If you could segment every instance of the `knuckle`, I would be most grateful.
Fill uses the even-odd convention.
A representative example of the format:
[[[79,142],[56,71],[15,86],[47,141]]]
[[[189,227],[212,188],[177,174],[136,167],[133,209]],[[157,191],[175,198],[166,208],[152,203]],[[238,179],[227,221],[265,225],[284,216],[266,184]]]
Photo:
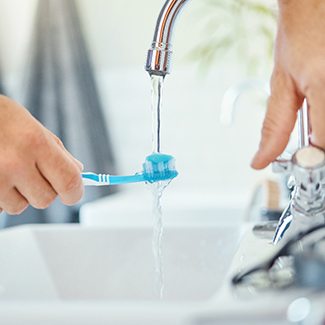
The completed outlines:
[[[47,142],[46,136],[45,135],[43,131],[37,128],[32,128],[28,131],[26,131],[25,138],[26,143],[28,148],[35,150],[43,148]]]
[[[290,137],[291,131],[287,126],[288,125],[278,124],[276,120],[272,118],[269,118],[264,121],[262,131],[262,136],[265,138],[270,139],[274,136],[279,135],[284,139],[286,139]]]
[[[7,213],[11,215],[17,215],[21,214],[24,210],[26,210],[28,206],[28,202],[24,200],[20,200],[22,201],[17,202],[14,206],[10,207],[6,210]]]
[[[60,138],[59,138],[55,135],[53,134],[54,141],[56,142],[56,145],[57,143],[60,147],[64,147],[64,145]]]
[[[9,175],[15,175],[18,173],[20,173],[23,167],[23,163],[21,161],[19,157],[11,157],[11,159],[7,159],[7,160],[2,162],[3,172],[9,173],[7,174]]]
[[[45,209],[49,207],[55,199],[56,197],[57,196],[53,193],[50,193],[43,195],[37,199],[30,202],[33,207],[37,209]]]
[[[325,79],[325,75],[323,71],[324,71],[325,65],[323,64],[319,64],[319,62],[318,61],[316,65],[306,65],[301,72],[301,87],[304,94],[308,95],[310,91],[312,91],[315,89],[316,92],[321,91],[324,89]]]
[[[263,123],[262,132],[263,136],[269,136],[273,133],[276,128],[276,122],[272,117],[268,116],[267,116],[264,121]]]
[[[9,182],[5,181],[2,177],[0,181],[0,194],[1,202],[4,202],[4,200],[6,197],[11,186]]]

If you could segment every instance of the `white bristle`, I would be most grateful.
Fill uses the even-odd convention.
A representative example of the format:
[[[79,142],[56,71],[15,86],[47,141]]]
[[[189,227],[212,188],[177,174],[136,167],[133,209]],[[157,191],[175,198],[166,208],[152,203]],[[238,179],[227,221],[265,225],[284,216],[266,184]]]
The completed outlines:
[[[168,169],[171,170],[175,170],[175,159],[171,159],[168,163]]]
[[[163,162],[159,162],[157,166],[158,168],[158,170],[160,173],[165,171],[164,164]]]
[[[146,161],[145,164],[145,170],[147,174],[152,174],[153,172],[152,164],[150,162]]]

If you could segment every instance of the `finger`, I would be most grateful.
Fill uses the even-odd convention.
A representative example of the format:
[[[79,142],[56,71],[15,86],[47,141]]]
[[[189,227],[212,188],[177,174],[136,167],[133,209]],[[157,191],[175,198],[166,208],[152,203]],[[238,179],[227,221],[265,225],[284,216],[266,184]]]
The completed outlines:
[[[28,207],[28,203],[26,199],[19,193],[17,189],[12,187],[4,196],[0,198],[0,204],[3,210],[7,212],[8,214],[12,215],[16,215],[20,214]]]
[[[325,119],[325,98],[324,87],[320,84],[311,87],[308,92],[307,96],[307,100],[309,105],[309,114],[311,129],[312,131],[311,136],[311,140],[312,144],[325,150],[325,129],[324,125]]]
[[[56,135],[49,131],[51,135],[51,136],[57,145],[66,153],[77,166],[80,170],[80,172],[82,172],[84,168],[83,164],[70,153],[65,147],[63,143]]]
[[[75,163],[79,169],[80,173],[81,172],[84,170],[84,166],[82,162],[81,162],[76,158],[64,147],[61,149],[69,156],[73,163]]]
[[[65,147],[60,139],[59,140],[58,138],[59,142],[57,142],[59,146],[68,156],[71,160],[72,162],[76,164],[80,171],[81,172],[82,172],[84,168],[83,164],[70,153]]]
[[[43,176],[51,185],[55,191],[60,197],[63,203],[68,205],[72,205],[78,202],[81,198],[83,194],[83,189],[82,180],[80,174],[80,170],[75,163],[71,161],[70,157],[56,144],[50,144],[39,156],[37,163],[37,167]]]
[[[38,209],[44,209],[48,207],[54,200],[56,198],[57,194],[53,188],[44,177],[40,173],[36,167],[32,168],[21,177],[15,181],[17,190],[25,197],[31,206]]]
[[[253,159],[251,166],[256,169],[260,169],[264,168],[277,158],[285,149],[287,145],[297,117],[297,113],[303,101],[303,97],[296,90],[292,81],[288,77],[278,74],[272,77],[272,88],[270,98],[269,97],[267,112],[263,124],[261,141],[258,150]]]

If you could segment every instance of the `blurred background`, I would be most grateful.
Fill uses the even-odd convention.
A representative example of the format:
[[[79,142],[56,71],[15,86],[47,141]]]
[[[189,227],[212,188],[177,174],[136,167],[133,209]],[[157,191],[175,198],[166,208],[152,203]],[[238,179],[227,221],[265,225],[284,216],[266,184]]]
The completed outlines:
[[[249,164],[258,146],[260,131],[265,110],[266,95],[261,88],[248,91],[239,98],[233,125],[229,127],[220,124],[220,109],[223,96],[228,88],[240,82],[253,79],[267,82],[272,68],[272,48],[276,21],[273,1],[207,0],[192,0],[181,14],[175,30],[172,74],[166,77],[161,122],[161,151],[175,155],[180,175],[166,192],[166,199],[176,193],[208,193],[222,204],[230,204],[240,207],[245,206],[256,184],[270,174],[269,170],[258,172],[251,170]],[[109,135],[117,172],[122,174],[138,172],[146,155],[151,152],[151,90],[150,79],[144,69],[145,57],[153,36],[155,21],[164,1],[152,0],[76,0],[83,34],[87,44]],[[1,17],[0,22],[0,61],[2,80],[8,95],[19,101],[24,101],[32,53],[36,11],[39,2],[35,0],[0,0]]]

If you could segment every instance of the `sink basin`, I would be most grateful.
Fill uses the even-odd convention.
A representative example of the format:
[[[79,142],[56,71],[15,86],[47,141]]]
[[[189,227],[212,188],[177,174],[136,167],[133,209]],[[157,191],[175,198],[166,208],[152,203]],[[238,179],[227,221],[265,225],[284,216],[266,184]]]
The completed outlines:
[[[208,304],[213,304],[216,295],[221,294],[222,288],[229,283],[228,272],[240,240],[242,209],[237,207],[221,206],[214,201],[214,196],[204,194],[190,198],[186,193],[182,196],[167,195],[163,205],[163,217],[164,231],[162,244],[164,288],[162,298],[160,294],[155,269],[155,262],[152,249],[153,221],[151,209],[151,193],[138,193],[123,193],[85,205],[81,210],[81,225],[38,225],[20,226],[0,231],[0,323],[6,324],[41,325],[70,325],[109,324],[120,325],[133,324],[150,325],[182,324]]]
[[[112,324],[116,325],[153,324],[181,324],[204,305],[209,303],[227,281],[225,279],[239,242],[239,226],[228,223],[220,225],[200,225],[166,226],[164,230],[163,247],[164,292],[161,300],[156,284],[157,276],[154,270],[154,259],[152,251],[152,227],[144,226],[133,227],[121,226],[43,225],[20,226],[0,231],[0,322],[7,325],[67,325]]]
[[[91,324],[102,325],[106,324],[123,325],[164,325],[233,324],[260,324],[270,320],[269,324],[286,324],[286,308],[294,297],[292,293],[277,295],[273,292],[267,294],[242,297],[232,290],[229,279],[232,275],[265,257],[265,252],[272,254],[274,248],[268,241],[255,237],[250,224],[239,226],[231,222],[222,223],[174,225],[165,226],[163,249],[164,288],[162,300],[156,286],[156,277],[151,243],[152,237],[152,228],[144,226],[133,227],[121,226],[43,225],[20,226],[0,231],[0,323],[8,325],[87,325]]]
[[[0,301],[62,301],[99,300],[107,302],[144,301],[161,301],[155,285],[156,278],[152,248],[152,229],[148,227],[136,228],[118,227],[112,228],[86,227],[75,225],[31,225],[8,229],[0,232],[0,247],[5,248],[0,250]],[[162,302],[185,302],[204,301],[210,299],[222,285],[239,241],[239,227],[232,225],[212,226],[206,227],[167,227],[164,234],[163,248],[164,291]]]

